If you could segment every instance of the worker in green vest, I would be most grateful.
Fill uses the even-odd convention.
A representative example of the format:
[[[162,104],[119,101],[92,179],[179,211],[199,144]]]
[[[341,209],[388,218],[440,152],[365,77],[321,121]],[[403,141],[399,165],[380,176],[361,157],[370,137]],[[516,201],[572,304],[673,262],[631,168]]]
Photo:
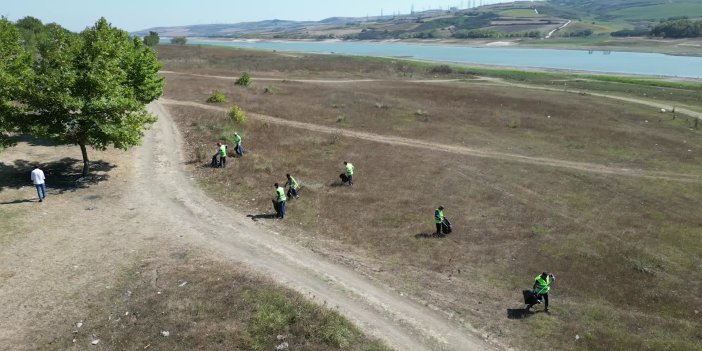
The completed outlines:
[[[243,152],[243,148],[241,145],[242,140],[241,136],[239,136],[237,132],[234,132],[233,141],[235,145],[235,152],[237,155],[238,156],[243,156],[244,150]]]
[[[354,167],[350,162],[344,161],[345,171],[346,176],[347,178],[347,182],[350,184],[348,185],[353,185],[353,179]]]
[[[286,196],[284,188],[280,187],[278,183],[275,183],[274,186],[276,190],[276,195],[275,199],[277,207],[276,209],[277,215],[278,218],[283,219],[285,215]]]
[[[298,192],[299,188],[299,185],[297,181],[290,174],[286,174],[287,179],[286,186],[288,186],[288,191],[287,196],[290,197],[299,198]]]
[[[548,293],[550,289],[551,285],[555,280],[555,276],[546,272],[543,272],[535,277],[535,281],[533,286],[533,290],[536,295],[542,297],[544,301],[545,306],[544,312],[549,312],[549,304]]]
[[[434,219],[436,226],[436,231],[435,235],[437,236],[441,236],[442,234],[442,230],[441,232],[442,227],[442,223],[444,219],[444,212],[443,214],[444,207],[442,206],[437,206],[439,207],[435,209],[434,215]]]
[[[227,154],[226,145],[223,144],[219,142],[217,143],[219,155],[219,166],[223,168],[225,167],[226,162],[226,158]]]

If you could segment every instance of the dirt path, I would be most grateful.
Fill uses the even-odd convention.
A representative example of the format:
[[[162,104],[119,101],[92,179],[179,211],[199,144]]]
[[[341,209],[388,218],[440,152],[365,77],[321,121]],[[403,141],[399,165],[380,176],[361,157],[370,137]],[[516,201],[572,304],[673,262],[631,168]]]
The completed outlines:
[[[577,90],[565,91],[563,89],[524,84],[506,81],[499,78],[483,77],[484,80],[501,85],[531,89],[542,90],[546,91],[567,92],[578,94],[583,93],[587,95],[622,101],[653,107],[657,109],[665,109],[670,111],[675,104],[673,103],[667,103],[655,102],[641,99],[609,94],[600,93],[588,91],[581,91]],[[689,109],[677,106],[675,108],[675,112],[684,115],[700,119],[702,119],[702,113]]]
[[[306,249],[300,247],[286,237],[265,230],[245,216],[221,205],[207,197],[195,187],[181,166],[183,162],[180,152],[181,139],[167,111],[157,102],[149,107],[159,120],[151,134],[147,137],[139,153],[137,182],[132,192],[135,203],[140,203],[145,212],[159,214],[151,226],[175,225],[181,234],[197,243],[204,243],[214,251],[245,263],[272,276],[275,280],[305,293],[318,301],[324,301],[333,306],[338,306],[341,312],[359,325],[362,329],[382,339],[398,350],[484,350],[490,347],[469,333],[464,327],[429,309],[373,283],[347,268],[330,262]]]
[[[110,287],[121,266],[148,252],[171,246],[202,248],[213,255],[241,262],[286,286],[297,290],[314,300],[335,307],[367,333],[379,338],[397,350],[491,350],[494,346],[484,342],[466,325],[366,278],[349,268],[332,262],[239,213],[216,202],[202,193],[186,173],[180,149],[182,140],[166,109],[156,102],[148,107],[160,119],[145,137],[142,146],[128,153],[93,153],[93,159],[105,159],[118,167],[108,172],[109,180],[78,191],[59,194],[53,190],[44,203],[16,199],[30,197],[34,189],[27,187],[2,191],[0,198],[12,213],[32,213],[25,236],[12,238],[0,247],[0,299],[6,307],[0,315],[0,349],[25,350],[41,349],[47,339],[70,337],[73,323],[89,303],[91,294]],[[48,159],[57,155],[75,155],[77,148],[33,146],[23,143],[0,154],[0,160],[10,165],[16,159]]]
[[[702,181],[702,177],[695,174],[685,174],[637,169],[612,167],[597,164],[528,156],[477,149],[461,146],[441,144],[420,140],[356,131],[282,119],[270,116],[252,113],[247,113],[250,118],[275,124],[324,133],[341,135],[354,138],[400,146],[420,148],[427,150],[434,150],[464,155],[487,158],[545,166],[563,168],[592,173],[637,177],[668,180],[690,182],[697,182]],[[226,112],[226,108],[217,106],[186,101],[179,101],[168,99],[159,100],[166,105],[181,105]]]
[[[363,79],[343,79],[339,80],[323,79],[297,79],[275,78],[251,78],[255,81],[279,81],[286,80],[292,82],[315,83],[341,84],[346,83],[379,82],[393,80]],[[661,109],[672,110],[673,103],[667,103],[655,102],[634,98],[588,91],[584,93],[589,95],[622,101],[653,107],[657,109]],[[562,89],[553,88],[510,82],[500,78],[484,77],[476,77],[473,81],[486,81],[493,84],[532,89],[562,92],[568,92],[580,94],[581,92],[576,90],[570,91],[565,91]],[[184,75],[207,78],[234,80],[238,77],[199,74],[171,71],[159,71],[163,74],[171,74]],[[426,79],[424,80],[411,80],[408,82],[419,83],[447,83],[465,81],[468,79]],[[702,112],[698,112],[687,108],[676,106],[675,112],[684,115],[697,118],[702,120]]]

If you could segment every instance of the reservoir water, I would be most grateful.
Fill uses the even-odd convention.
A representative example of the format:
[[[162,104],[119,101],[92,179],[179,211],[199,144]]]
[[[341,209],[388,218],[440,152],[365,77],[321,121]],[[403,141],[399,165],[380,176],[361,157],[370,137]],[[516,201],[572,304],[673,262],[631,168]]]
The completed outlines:
[[[438,62],[503,66],[522,68],[534,68],[585,71],[592,72],[695,78],[702,79],[702,57],[676,56],[652,53],[639,53],[629,52],[545,49],[537,49],[506,47],[472,47],[443,44],[429,44],[386,42],[306,41],[232,41],[197,39],[188,39],[188,44],[197,44],[308,53],[327,53],[384,57],[396,57]]]

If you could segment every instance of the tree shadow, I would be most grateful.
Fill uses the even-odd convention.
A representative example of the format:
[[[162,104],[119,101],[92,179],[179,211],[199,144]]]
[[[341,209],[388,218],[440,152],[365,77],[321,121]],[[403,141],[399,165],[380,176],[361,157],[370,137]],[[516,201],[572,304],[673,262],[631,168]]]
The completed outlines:
[[[78,189],[87,188],[91,185],[108,180],[110,175],[104,174],[117,166],[101,160],[93,161],[90,164],[90,169],[91,175],[84,177],[82,175],[82,160],[68,157],[60,160],[47,163],[43,163],[19,159],[9,163],[0,162],[0,191],[7,189],[17,189],[28,186],[32,186],[30,175],[35,165],[39,165],[44,172],[46,177],[46,183],[47,193],[52,194],[61,194],[65,192],[72,192]]]
[[[276,219],[277,217],[276,213],[267,213],[265,214],[254,214],[256,215],[250,214],[246,216],[250,218],[254,221],[257,221],[261,219]]]

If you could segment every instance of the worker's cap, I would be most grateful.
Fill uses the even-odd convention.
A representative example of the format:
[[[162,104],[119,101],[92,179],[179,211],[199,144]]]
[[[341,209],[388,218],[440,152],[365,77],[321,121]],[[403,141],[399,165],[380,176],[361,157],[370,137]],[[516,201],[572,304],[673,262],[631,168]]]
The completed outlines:
[[[236,135],[238,135],[238,133],[236,132],[233,133]]]
[[[437,207],[440,209],[442,210],[445,208],[441,205]]]
[[[542,275],[544,276],[547,276],[548,274],[548,273],[544,271],[543,273],[542,271]]]

